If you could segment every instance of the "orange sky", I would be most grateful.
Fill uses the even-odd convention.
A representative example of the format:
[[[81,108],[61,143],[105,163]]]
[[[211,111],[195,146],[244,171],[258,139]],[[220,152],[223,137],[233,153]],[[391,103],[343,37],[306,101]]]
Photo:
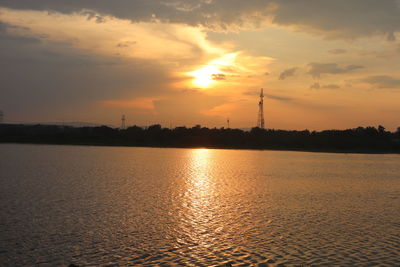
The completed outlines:
[[[81,121],[118,126],[121,115],[126,115],[128,125],[147,125],[159,123],[166,127],[199,124],[210,127],[226,127],[226,119],[230,118],[231,127],[246,128],[256,126],[259,89],[264,87],[266,127],[278,129],[340,129],[382,124],[391,131],[400,126],[400,78],[398,71],[400,64],[400,44],[397,39],[400,28],[400,9],[397,1],[312,1],[305,5],[305,0],[294,1],[179,1],[169,2],[152,0],[145,3],[114,0],[112,5],[101,1],[78,1],[22,0],[17,2],[0,3],[0,54],[2,75],[0,82],[0,109],[5,112],[5,122],[56,122]]]

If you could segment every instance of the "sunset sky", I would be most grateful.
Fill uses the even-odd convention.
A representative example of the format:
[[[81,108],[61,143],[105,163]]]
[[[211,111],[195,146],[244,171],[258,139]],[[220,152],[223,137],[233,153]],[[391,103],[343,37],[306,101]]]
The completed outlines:
[[[33,0],[0,0],[0,109],[5,113],[5,122],[65,122],[78,121],[118,126],[122,114],[126,115],[128,125],[136,124],[142,126],[159,123],[166,127],[202,125],[209,127],[225,127],[228,117],[233,128],[255,127],[257,120],[259,88],[264,88],[266,127],[278,129],[308,129],[312,130],[353,128],[359,126],[376,126],[380,124],[393,131],[400,126],[400,1],[392,0],[184,0]]]

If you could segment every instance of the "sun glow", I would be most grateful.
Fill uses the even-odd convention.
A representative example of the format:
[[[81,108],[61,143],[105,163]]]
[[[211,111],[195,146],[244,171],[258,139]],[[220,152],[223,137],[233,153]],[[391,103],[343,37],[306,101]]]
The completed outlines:
[[[221,72],[216,66],[210,65],[209,65],[202,67],[202,68],[192,72],[191,74],[194,78],[193,83],[197,86],[203,88],[208,87],[214,82],[213,75],[220,74],[221,74]]]
[[[188,74],[194,78],[192,82],[195,86],[202,88],[206,88],[210,86],[217,81],[225,80],[226,73],[222,70],[235,65],[234,63],[237,53],[230,53],[222,56],[222,57],[215,59],[211,61],[206,65],[205,65],[200,68]]]

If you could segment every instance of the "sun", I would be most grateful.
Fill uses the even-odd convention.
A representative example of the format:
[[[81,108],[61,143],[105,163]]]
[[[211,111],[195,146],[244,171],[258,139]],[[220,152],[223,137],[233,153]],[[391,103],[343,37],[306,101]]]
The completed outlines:
[[[237,53],[232,53],[226,54],[209,62],[205,65],[202,66],[198,69],[194,71],[187,73],[189,76],[193,77],[192,84],[200,88],[206,88],[211,87],[214,83],[218,81],[225,80],[226,75],[230,75],[223,70],[230,68],[230,69],[234,68],[238,69],[235,63],[235,60],[239,52],[235,52]]]
[[[221,74],[221,72],[216,66],[212,65],[207,65],[203,67],[190,73],[194,78],[193,83],[197,86],[203,88],[209,87],[214,81],[213,79],[213,75],[217,74]]]

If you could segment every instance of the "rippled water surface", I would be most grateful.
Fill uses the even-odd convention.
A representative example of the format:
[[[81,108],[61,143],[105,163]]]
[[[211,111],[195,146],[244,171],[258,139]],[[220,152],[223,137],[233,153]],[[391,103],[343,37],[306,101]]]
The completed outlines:
[[[368,155],[266,151],[197,149],[174,149],[0,144],[0,266],[61,266],[73,263],[80,266],[117,265],[192,265],[199,266],[222,265],[284,265],[301,264],[330,265],[400,265],[400,155]]]

